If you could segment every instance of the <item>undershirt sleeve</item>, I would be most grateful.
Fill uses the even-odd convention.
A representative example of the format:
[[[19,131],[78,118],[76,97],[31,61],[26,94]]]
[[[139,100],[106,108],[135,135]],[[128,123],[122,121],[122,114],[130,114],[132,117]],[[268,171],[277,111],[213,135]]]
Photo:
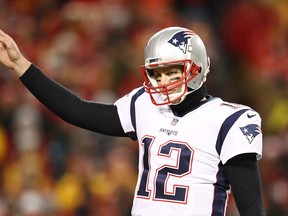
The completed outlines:
[[[262,196],[260,176],[256,156],[256,154],[248,153],[250,154],[244,154],[236,156],[228,161],[225,165],[227,173],[236,205],[241,216],[264,216],[266,215],[264,210]]]
[[[110,104],[103,104],[92,101],[87,101],[80,98],[72,92],[47,76],[37,67],[33,64],[27,69],[27,71],[19,78],[27,88],[41,103],[58,116],[65,121],[76,126],[89,130],[103,134],[113,136],[120,136],[122,137],[127,136],[124,132],[119,118],[116,105]]]

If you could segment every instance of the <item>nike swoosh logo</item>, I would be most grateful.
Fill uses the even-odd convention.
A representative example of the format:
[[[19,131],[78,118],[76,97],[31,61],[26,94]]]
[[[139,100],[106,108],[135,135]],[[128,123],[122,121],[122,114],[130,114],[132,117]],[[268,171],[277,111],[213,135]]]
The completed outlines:
[[[255,115],[256,117],[256,114],[252,114],[252,115],[248,113],[247,112],[247,117],[250,118],[254,117]]]

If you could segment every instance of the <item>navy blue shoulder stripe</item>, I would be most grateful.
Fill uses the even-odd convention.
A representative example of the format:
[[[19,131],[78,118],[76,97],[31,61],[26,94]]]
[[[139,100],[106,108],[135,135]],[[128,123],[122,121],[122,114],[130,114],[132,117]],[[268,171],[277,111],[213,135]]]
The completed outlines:
[[[135,103],[139,96],[140,97],[145,91],[144,87],[140,89],[138,89],[140,90],[136,92],[132,97],[130,107],[130,112],[132,124],[134,128],[134,131],[136,132],[129,132],[129,136],[134,140],[137,140],[136,127],[136,116]]]
[[[216,143],[216,150],[219,155],[220,155],[223,143],[230,129],[240,116],[244,113],[250,109],[244,109],[236,112],[227,118],[225,120],[221,126],[220,131],[219,131]]]

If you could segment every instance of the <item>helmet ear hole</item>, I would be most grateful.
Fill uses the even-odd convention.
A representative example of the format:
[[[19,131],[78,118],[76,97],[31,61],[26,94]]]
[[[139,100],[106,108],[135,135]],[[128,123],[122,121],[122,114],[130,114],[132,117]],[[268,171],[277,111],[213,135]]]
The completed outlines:
[[[146,69],[149,76],[152,77],[154,76],[154,70],[152,69]]]

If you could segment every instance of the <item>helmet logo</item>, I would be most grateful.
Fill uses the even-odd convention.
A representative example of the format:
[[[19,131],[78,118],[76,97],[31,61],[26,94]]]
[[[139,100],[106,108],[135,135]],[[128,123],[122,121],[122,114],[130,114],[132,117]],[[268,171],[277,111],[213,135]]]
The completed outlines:
[[[191,39],[194,34],[192,31],[187,31],[182,31],[175,34],[167,41],[169,43],[176,47],[178,47],[185,55],[187,51],[191,52],[192,50],[192,49],[191,45],[188,45],[188,40],[190,37]]]

